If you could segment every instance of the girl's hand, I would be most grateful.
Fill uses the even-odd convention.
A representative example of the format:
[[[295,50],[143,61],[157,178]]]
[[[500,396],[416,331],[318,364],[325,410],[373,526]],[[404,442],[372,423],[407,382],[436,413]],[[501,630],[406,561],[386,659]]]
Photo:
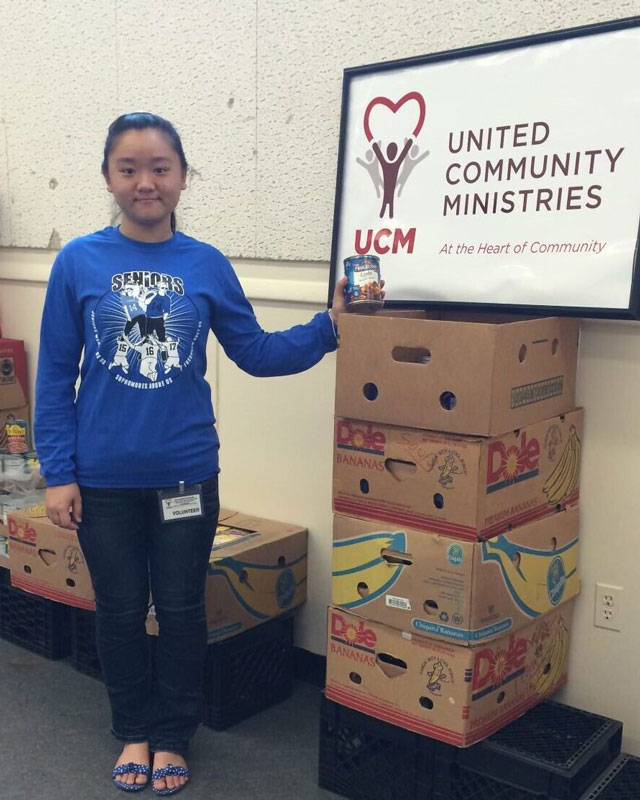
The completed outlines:
[[[335,285],[334,293],[332,303],[332,307],[329,312],[335,325],[338,325],[338,315],[346,311],[346,305],[344,295],[344,290],[347,284],[347,277],[343,276]],[[380,286],[380,297],[384,303],[385,293],[384,289],[385,281],[381,279]]]
[[[334,293],[332,301],[332,306],[329,311],[332,321],[336,326],[338,323],[338,315],[346,311],[346,306],[344,294],[344,290],[347,284],[348,277],[344,276],[335,284]]]
[[[76,482],[71,484],[48,487],[45,492],[45,503],[46,513],[51,522],[60,527],[77,531],[78,525],[82,520],[82,502],[79,488]]]

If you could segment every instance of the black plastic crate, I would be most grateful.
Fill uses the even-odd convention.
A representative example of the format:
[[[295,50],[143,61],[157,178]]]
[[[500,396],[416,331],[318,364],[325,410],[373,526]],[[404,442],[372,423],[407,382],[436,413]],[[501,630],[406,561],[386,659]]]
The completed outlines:
[[[622,726],[619,722],[565,705],[547,700],[483,742],[466,749],[459,749],[439,743],[436,752],[436,800],[578,800],[594,779],[608,767],[620,753]]]
[[[70,651],[69,622],[69,607],[23,591],[0,581],[0,637],[50,659],[58,659],[66,657]]]
[[[80,672],[94,678],[102,679],[102,671],[97,653],[95,637],[95,612],[74,608],[71,611],[71,632],[70,661],[73,667]]]
[[[434,755],[434,741],[420,735],[336,703],[323,697],[320,722],[319,773],[319,787],[354,800],[430,800],[433,796]]]
[[[222,730],[289,697],[293,688],[293,614],[288,614],[268,621],[221,642],[208,645],[205,669],[205,703],[203,724],[216,730]]]
[[[640,758],[624,754],[615,761],[605,773],[601,775],[598,779],[580,800],[637,800],[640,795]]]

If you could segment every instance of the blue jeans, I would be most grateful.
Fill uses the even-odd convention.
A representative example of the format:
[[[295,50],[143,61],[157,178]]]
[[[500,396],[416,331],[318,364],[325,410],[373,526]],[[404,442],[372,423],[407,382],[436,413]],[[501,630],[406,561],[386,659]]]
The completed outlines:
[[[219,511],[217,475],[202,482],[204,517],[161,523],[157,491],[150,489],[101,489],[81,487],[83,510],[78,536],[91,576],[96,598],[96,643],[112,711],[112,733],[123,742],[149,742],[151,750],[184,754],[201,718],[203,673],[207,642],[204,591],[208,564]],[[151,589],[159,627],[153,683],[145,625]]]

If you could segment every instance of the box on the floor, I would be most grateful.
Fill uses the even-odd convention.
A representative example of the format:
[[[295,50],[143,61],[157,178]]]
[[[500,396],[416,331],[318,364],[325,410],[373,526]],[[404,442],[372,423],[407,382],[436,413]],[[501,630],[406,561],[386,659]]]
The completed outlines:
[[[334,519],[332,589],[332,604],[366,618],[402,630],[465,645],[491,640],[521,628],[580,593],[580,581],[577,570],[579,519],[578,507],[572,507],[483,542],[467,542],[398,525],[391,525],[336,515]]]
[[[93,590],[87,566],[75,531],[56,526],[46,517],[44,505],[8,512],[9,548],[9,561],[11,573],[11,584],[25,591],[78,608],[91,609],[95,607]]]
[[[206,583],[205,598],[209,642],[221,641],[277,616],[303,603],[306,599],[307,573],[307,528],[266,519],[222,509],[212,550]],[[147,631],[153,634],[158,632],[153,608],[147,622]]]
[[[539,318],[489,323],[486,316],[476,318],[483,321],[463,321],[452,319],[416,319],[386,315],[344,314],[340,320],[340,344],[337,357],[336,414],[344,417],[412,427],[481,435],[500,434],[568,411],[574,407],[579,331],[579,320],[565,318]]]
[[[517,631],[508,633],[493,642],[465,647],[403,632],[380,623],[370,622],[342,609],[328,608],[327,674],[326,696],[333,701],[407,729],[463,748],[480,741],[506,725],[566,683],[569,636],[573,600]]]
[[[335,425],[333,484],[333,511],[349,516],[387,521],[473,541],[494,536],[509,529],[554,513],[560,508],[578,503],[583,413],[581,408],[489,439],[337,418]]]

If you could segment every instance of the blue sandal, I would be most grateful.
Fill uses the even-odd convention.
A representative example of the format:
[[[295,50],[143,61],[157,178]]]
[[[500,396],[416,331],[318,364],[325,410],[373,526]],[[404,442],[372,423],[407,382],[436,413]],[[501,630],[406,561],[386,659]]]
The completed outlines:
[[[115,767],[113,771],[113,783],[121,790],[134,792],[143,790],[149,784],[150,767],[147,765],[129,762]],[[120,775],[129,773],[133,773],[147,776],[147,782],[140,784],[141,783],[126,784],[116,778]]]
[[[190,778],[190,771],[184,767],[168,764],[167,767],[154,769],[151,777],[152,789],[153,793],[159,796],[167,796],[176,794],[187,786]],[[165,778],[168,776],[182,776],[188,780],[183,785],[172,788],[156,789],[152,784],[157,780]]]

